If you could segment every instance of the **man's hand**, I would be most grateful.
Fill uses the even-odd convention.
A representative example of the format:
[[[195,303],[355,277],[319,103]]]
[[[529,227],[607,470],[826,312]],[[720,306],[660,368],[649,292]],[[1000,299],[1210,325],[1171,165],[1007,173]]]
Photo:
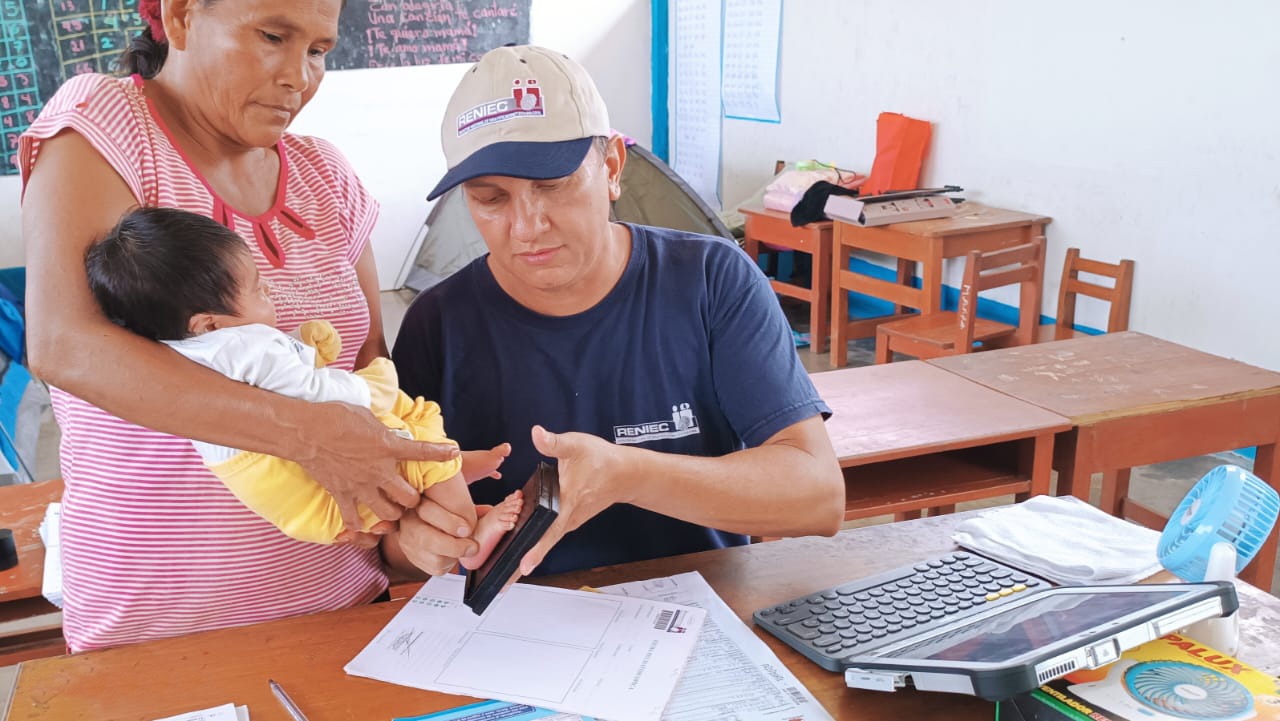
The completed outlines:
[[[346,528],[355,531],[362,530],[356,504],[364,504],[381,519],[393,521],[400,518],[405,508],[412,508],[418,504],[420,494],[401,478],[398,468],[398,460],[447,461],[459,453],[453,445],[414,441],[399,437],[375,419],[368,410],[341,403],[314,403],[314,421],[300,431],[309,450],[305,457],[293,458],[336,500]]]
[[[550,550],[564,536],[615,503],[631,501],[620,474],[625,465],[623,457],[628,450],[593,435],[575,432],[554,434],[536,425],[532,430],[532,440],[537,450],[545,456],[557,459],[559,482],[559,514],[543,537],[524,557],[520,565],[520,574],[529,575],[539,565]]]
[[[473,555],[478,549],[478,545],[469,537],[474,530],[463,519],[429,498],[424,498],[414,511],[405,515],[400,519],[397,537],[399,555],[415,567],[433,576],[446,574],[455,567],[460,557]],[[384,545],[384,555],[390,564],[395,565],[395,557]]]

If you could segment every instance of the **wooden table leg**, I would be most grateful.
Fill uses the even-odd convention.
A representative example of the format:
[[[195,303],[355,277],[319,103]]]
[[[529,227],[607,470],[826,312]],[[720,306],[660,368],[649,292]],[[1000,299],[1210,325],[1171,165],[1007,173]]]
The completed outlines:
[[[851,251],[839,241],[839,230],[837,229],[837,236],[833,243],[833,266],[830,270],[831,281],[831,329],[830,364],[832,368],[841,368],[847,365],[848,344],[848,291],[843,288],[839,282],[840,272],[848,266]]]
[[[829,349],[831,300],[833,279],[830,265],[833,260],[829,246],[831,233],[815,230],[818,240],[815,251],[810,254],[812,264],[810,286],[812,294],[810,305],[810,352],[815,355],[825,352]]]
[[[1131,469],[1126,468],[1115,470],[1105,470],[1102,475],[1099,507],[1108,513],[1120,517],[1124,517],[1124,500],[1129,496]]]
[[[922,289],[923,303],[920,312],[926,315],[942,311],[943,263],[943,257],[931,257],[921,263],[922,267]]]
[[[1057,435],[1054,446],[1054,465],[1058,472],[1057,495],[1073,495],[1088,503],[1090,493],[1091,475],[1089,460],[1082,451],[1084,446],[1080,438],[1081,429],[1076,428]]]
[[[743,249],[753,261],[758,261],[759,251],[759,241],[750,233],[744,233],[743,242]]]
[[[1280,529],[1273,528],[1267,539],[1251,563],[1241,572],[1241,578],[1252,585],[1271,592],[1274,572],[1277,559],[1277,545],[1280,538]],[[1277,443],[1261,445],[1256,448],[1256,455],[1253,472],[1272,487],[1280,491],[1280,455],[1277,451]]]
[[[1054,433],[1037,434],[1032,440],[1022,441],[1019,451],[1019,473],[1027,476],[1031,484],[1027,493],[1017,494],[1015,500],[1020,502],[1037,495],[1048,495],[1050,491],[1054,441]]]
[[[897,258],[897,274],[896,279],[898,284],[906,286],[911,286],[915,271],[916,261],[904,258]],[[908,306],[894,305],[894,314],[900,314],[907,313],[909,309]]]

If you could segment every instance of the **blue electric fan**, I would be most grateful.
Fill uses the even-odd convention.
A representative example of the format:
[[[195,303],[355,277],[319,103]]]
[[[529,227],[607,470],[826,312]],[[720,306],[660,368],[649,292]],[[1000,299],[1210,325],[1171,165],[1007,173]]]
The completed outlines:
[[[1255,475],[1235,465],[1221,465],[1208,472],[1187,494],[1170,517],[1158,543],[1158,556],[1163,567],[1187,582],[1205,582],[1207,570],[1210,577],[1219,575],[1210,568],[1210,559],[1215,545],[1224,542],[1234,548],[1234,572],[1238,573],[1253,559],[1268,536],[1280,513],[1280,495]]]

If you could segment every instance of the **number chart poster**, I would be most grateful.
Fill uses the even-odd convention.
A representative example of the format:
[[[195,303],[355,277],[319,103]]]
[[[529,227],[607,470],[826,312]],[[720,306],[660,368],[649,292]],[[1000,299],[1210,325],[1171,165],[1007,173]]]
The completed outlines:
[[[4,135],[3,156],[0,160],[0,174],[17,174],[15,160],[18,136],[30,125],[43,105],[67,78],[85,72],[116,73],[119,59],[130,38],[143,29],[134,0],[0,0],[0,21],[3,33],[0,37],[0,127]]]
[[[127,43],[145,27],[137,14],[137,0],[0,0],[0,127],[4,140],[0,175],[16,174],[17,141],[61,84],[74,75],[90,72],[116,74]],[[528,43],[530,0],[348,0],[340,21],[342,41],[326,60],[329,70],[448,63],[472,62],[487,50],[509,42]]]

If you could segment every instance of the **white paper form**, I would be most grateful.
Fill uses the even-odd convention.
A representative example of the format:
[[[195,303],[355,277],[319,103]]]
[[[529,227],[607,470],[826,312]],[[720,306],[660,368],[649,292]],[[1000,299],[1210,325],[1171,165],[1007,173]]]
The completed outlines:
[[[224,704],[224,705],[208,709],[200,710],[163,718],[155,721],[249,721],[249,715],[247,706],[237,706],[233,704]]]
[[[778,100],[778,67],[780,51],[782,0],[725,0],[724,16],[723,104],[726,117],[773,122],[781,122]]]
[[[464,581],[460,575],[435,576],[343,670],[350,674],[433,691],[495,699],[619,721],[657,721],[686,665],[706,615],[705,611],[652,600],[518,584],[509,588],[479,617],[461,603]]]
[[[671,10],[671,55],[670,66],[672,88],[672,167],[708,205],[715,209],[721,209],[719,194],[720,183],[722,130],[721,125],[721,0],[674,0]]]
[[[669,577],[617,585],[599,589],[605,593],[660,600],[685,606],[703,608],[708,614],[690,663],[663,714],[663,721],[788,721],[794,719],[830,721],[831,717],[810,693],[779,660],[763,641],[756,636],[719,597],[700,574],[692,572]]]

